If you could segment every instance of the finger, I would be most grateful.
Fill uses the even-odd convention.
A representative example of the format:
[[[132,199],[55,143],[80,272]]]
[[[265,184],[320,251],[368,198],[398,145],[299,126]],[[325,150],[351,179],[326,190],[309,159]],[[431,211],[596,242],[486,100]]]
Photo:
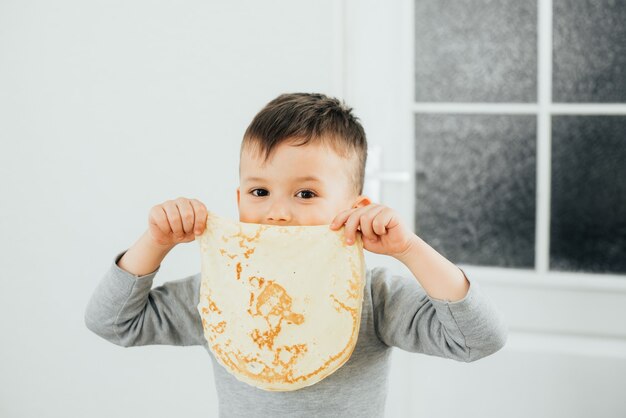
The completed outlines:
[[[151,210],[151,218],[150,222],[158,228],[164,235],[168,235],[173,234],[168,221],[166,213],[164,209],[161,205],[156,205]]]
[[[346,242],[349,244],[354,243],[356,240],[357,228],[360,223],[360,218],[364,211],[367,210],[365,207],[362,207],[353,212],[348,218],[345,223],[345,232]]]
[[[387,228],[391,220],[393,219],[394,215],[393,211],[389,210],[384,210],[373,222],[373,227],[375,232],[379,235],[383,235],[387,234]]]
[[[184,198],[179,198],[176,203],[178,209],[181,216],[183,228],[185,234],[189,234],[193,232],[194,225],[195,221],[195,215],[194,210],[189,200]]]
[[[360,225],[361,232],[366,239],[374,241],[378,239],[378,235],[376,233],[373,228],[373,222],[379,215],[384,209],[384,205],[372,208],[361,216],[361,220]]]
[[[208,212],[204,204],[196,199],[191,199],[190,202],[194,210],[195,214],[194,231],[196,235],[200,235],[205,229]]]
[[[355,208],[347,210],[346,210],[339,213],[334,219],[330,225],[331,229],[339,229],[353,212],[357,209]]]
[[[168,218],[169,223],[173,233],[176,238],[181,238],[184,236],[184,232],[182,224],[182,220],[177,206],[174,201],[166,201],[163,205]]]

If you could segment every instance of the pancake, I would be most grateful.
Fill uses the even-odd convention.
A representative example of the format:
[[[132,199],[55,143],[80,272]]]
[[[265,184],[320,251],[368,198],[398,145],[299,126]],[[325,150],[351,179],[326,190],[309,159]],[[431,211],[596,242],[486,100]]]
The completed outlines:
[[[345,245],[344,227],[334,231],[327,225],[301,226],[279,226],[232,221],[209,212],[205,232],[195,237],[201,249],[201,284],[199,301],[197,308],[202,320],[203,331],[209,347],[219,364],[240,381],[267,391],[291,391],[315,384],[338,370],[351,356],[358,338],[365,281],[365,264],[361,237],[357,234],[355,244]]]

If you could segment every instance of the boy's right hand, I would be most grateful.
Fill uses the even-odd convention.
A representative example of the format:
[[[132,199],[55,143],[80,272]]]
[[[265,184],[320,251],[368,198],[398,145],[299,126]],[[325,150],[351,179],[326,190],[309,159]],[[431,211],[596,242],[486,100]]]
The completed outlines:
[[[187,243],[195,240],[195,235],[201,235],[205,228],[208,212],[204,204],[196,199],[189,199],[182,197],[177,198],[179,199],[166,201],[151,208],[148,221],[149,227],[149,235],[156,244],[162,246],[174,246],[180,243]]]

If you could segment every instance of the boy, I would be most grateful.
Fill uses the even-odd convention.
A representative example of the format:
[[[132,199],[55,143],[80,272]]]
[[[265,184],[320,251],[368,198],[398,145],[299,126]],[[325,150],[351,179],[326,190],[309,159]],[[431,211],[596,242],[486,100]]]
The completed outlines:
[[[349,360],[335,372],[316,384],[295,391],[269,392],[240,382],[217,363],[206,342],[197,310],[201,273],[151,289],[152,282],[164,257],[176,244],[193,241],[205,228],[207,208],[196,199],[179,198],[153,207],[149,214],[148,229],[131,248],[118,254],[93,294],[85,313],[85,323],[90,330],[111,342],[126,347],[152,344],[203,345],[211,356],[221,417],[285,416],[383,417],[391,347],[468,362],[477,360],[500,350],[507,338],[506,325],[493,304],[463,272],[408,229],[393,209],[372,202],[362,194],[367,148],[365,132],[351,110],[337,100],[320,94],[283,94],[270,102],[257,114],[244,134],[240,152],[240,186],[236,189],[240,221],[277,225],[326,225],[335,230],[344,225],[347,244],[353,243],[356,234],[361,234],[365,250],[394,257],[406,265],[415,277],[411,278],[393,276],[384,268],[367,269],[361,323],[357,344]]]

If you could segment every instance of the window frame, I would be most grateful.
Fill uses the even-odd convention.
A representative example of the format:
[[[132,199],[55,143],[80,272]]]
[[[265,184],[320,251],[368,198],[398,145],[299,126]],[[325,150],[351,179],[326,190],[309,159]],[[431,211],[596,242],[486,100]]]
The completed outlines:
[[[414,196],[414,113],[532,114],[537,116],[537,175],[535,257],[535,269],[508,268],[458,264],[497,299],[508,317],[511,330],[534,334],[582,335],[597,338],[626,340],[626,324],[618,319],[626,316],[626,276],[618,274],[549,271],[550,176],[552,115],[626,115],[626,104],[576,103],[552,103],[552,0],[538,0],[537,56],[537,103],[418,103],[414,101],[414,2],[409,0],[381,4],[372,0],[344,0],[342,4],[344,26],[342,74],[344,99],[351,105],[364,124],[370,145],[384,149],[381,166],[395,170],[408,170],[411,181],[402,186],[383,184],[383,197],[380,203],[393,207],[414,230],[414,198],[406,199],[407,195]],[[411,274],[407,269],[381,257],[369,257],[378,263],[397,270],[401,274]],[[588,306],[599,306],[596,312],[583,314],[582,303]],[[538,301],[533,314],[529,315],[528,301]]]

